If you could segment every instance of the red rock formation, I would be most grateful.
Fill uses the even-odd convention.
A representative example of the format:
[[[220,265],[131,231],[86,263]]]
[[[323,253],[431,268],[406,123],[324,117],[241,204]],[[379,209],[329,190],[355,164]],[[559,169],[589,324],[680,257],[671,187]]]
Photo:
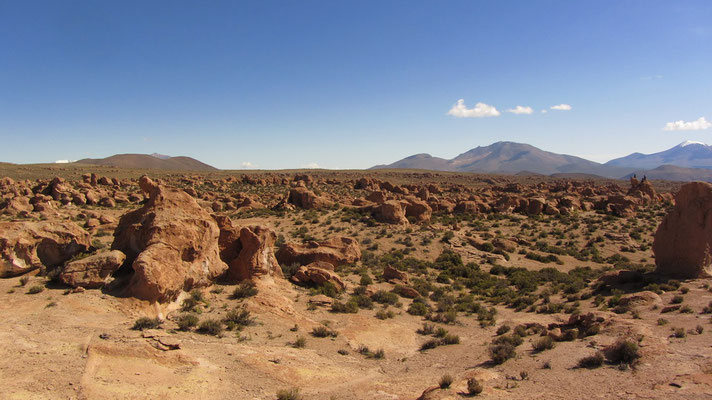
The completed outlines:
[[[57,267],[79,253],[86,252],[91,246],[91,239],[90,234],[72,222],[5,222],[0,224],[0,277],[8,277],[20,275],[36,269],[47,267]]]
[[[181,291],[207,285],[227,269],[227,265],[220,259],[218,241],[220,231],[216,223],[207,211],[199,206],[196,200],[182,190],[156,184],[144,175],[139,182],[139,187],[150,196],[148,202],[142,207],[121,217],[114,235],[113,250],[119,250],[126,254],[127,260],[132,265],[133,273],[126,289],[129,295],[149,301],[166,302],[174,300]]]
[[[321,261],[317,261],[300,267],[291,278],[292,281],[299,284],[312,284],[320,286],[328,282],[334,285],[338,291],[343,291],[346,287],[346,286],[339,276],[333,271],[334,267],[329,263]]]
[[[60,281],[67,285],[74,287],[82,287],[88,289],[99,288],[105,285],[110,280],[111,276],[117,269],[121,267],[125,259],[125,255],[121,252],[117,250],[98,253],[82,259],[70,262],[64,267],[59,276]]]
[[[665,275],[682,278],[696,278],[712,276],[712,184],[701,182],[692,182],[682,186],[675,199],[676,203],[675,207],[666,215],[656,231],[653,246],[658,272]]]
[[[271,276],[283,278],[283,274],[275,256],[273,248],[276,237],[275,232],[263,226],[254,226],[250,227],[245,227],[240,230],[240,245],[241,249],[237,257],[230,262],[227,274],[228,278],[233,281],[241,281],[247,279],[254,279],[263,276]]]
[[[304,244],[288,243],[281,247],[278,251],[276,255],[279,262],[284,265],[289,265],[297,263],[303,265],[309,264],[318,261],[324,261],[336,266],[349,263],[353,263],[357,261],[361,258],[361,253],[358,242],[354,239],[346,237],[336,237],[326,241],[318,242],[312,241]]]

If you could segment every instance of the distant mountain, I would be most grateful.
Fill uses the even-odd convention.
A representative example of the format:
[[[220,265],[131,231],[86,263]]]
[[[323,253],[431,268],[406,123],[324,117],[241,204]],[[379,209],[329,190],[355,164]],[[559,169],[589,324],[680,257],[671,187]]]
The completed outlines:
[[[609,161],[605,165],[609,166],[628,167],[639,169],[653,169],[663,165],[671,165],[688,168],[701,168],[712,169],[712,147],[700,142],[686,141],[670,149],[660,152],[648,155],[639,153],[634,153],[627,156]]]
[[[646,170],[638,170],[624,177],[627,179],[636,174],[639,179],[645,176],[649,179],[667,180],[674,181],[701,181],[712,182],[712,169],[698,168],[687,168],[670,165],[663,165],[654,169]]]
[[[153,169],[176,170],[203,171],[214,171],[218,169],[189,157],[185,157],[181,156],[177,157],[160,158],[153,155],[137,154],[119,154],[101,159],[84,159],[76,161],[75,164],[86,164],[108,166],[136,169]]]
[[[407,168],[465,172],[516,174],[522,172],[547,175],[558,174],[584,174],[595,175],[612,178],[618,178],[632,171],[632,168],[624,168],[604,165],[578,157],[548,152],[527,144],[511,142],[498,142],[491,145],[478,147],[461,154],[450,160],[434,157],[428,154],[420,154],[408,157],[389,165],[380,165],[372,168]]]

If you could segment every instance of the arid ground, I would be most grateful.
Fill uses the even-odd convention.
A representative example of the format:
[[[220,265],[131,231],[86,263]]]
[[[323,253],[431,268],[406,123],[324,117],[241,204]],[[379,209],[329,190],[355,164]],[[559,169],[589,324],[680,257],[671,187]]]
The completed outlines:
[[[672,280],[657,274],[652,246],[656,229],[672,206],[679,182],[632,183],[575,177],[509,176],[401,171],[310,171],[185,173],[150,171],[151,184],[138,185],[143,171],[97,167],[0,165],[0,237],[4,260],[0,285],[0,397],[7,399],[407,399],[510,398],[515,399],[712,398],[712,298],[711,279]],[[151,235],[165,250],[151,250],[155,282],[137,278],[141,250],[128,250],[149,233],[145,218],[126,247],[121,243],[130,224],[125,215],[137,209],[156,217],[154,229],[167,233],[171,215],[182,215],[173,228],[186,230],[190,215],[222,236],[211,245],[220,251],[220,275],[191,265],[203,255],[205,243],[187,243],[193,253],[176,258],[191,278],[176,277],[170,252],[187,245],[175,236]],[[77,225],[62,234],[87,245],[71,252],[67,246],[50,251],[39,234],[21,233],[63,223]],[[123,251],[128,257],[104,273],[82,260],[107,254],[110,249]],[[9,258],[18,257],[19,246],[39,259],[11,265]],[[165,207],[155,199],[176,195],[178,200]],[[156,277],[168,276],[177,291]],[[194,204],[209,216],[200,221]],[[257,231],[253,245],[243,237]],[[231,258],[226,255],[233,244],[240,243]],[[85,275],[68,272],[80,264]],[[279,270],[270,269],[276,254]],[[22,234],[14,244],[4,240]]]

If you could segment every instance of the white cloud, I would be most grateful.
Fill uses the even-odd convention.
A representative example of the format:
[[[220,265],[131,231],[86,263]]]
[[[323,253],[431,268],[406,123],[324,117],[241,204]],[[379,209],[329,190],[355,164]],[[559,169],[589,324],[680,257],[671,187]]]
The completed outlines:
[[[558,104],[560,105],[556,105],[549,107],[553,110],[567,111],[572,109],[572,106],[567,104]]]
[[[55,163],[60,164],[67,164],[71,162],[72,161],[68,160],[64,159],[66,160],[56,160]]]
[[[663,130],[669,131],[686,130],[703,130],[712,127],[712,123],[706,120],[705,117],[701,117],[694,121],[688,122],[681,120],[669,122],[664,126]]]
[[[464,103],[464,99],[459,99],[455,105],[448,111],[447,115],[449,115],[460,118],[473,118],[486,117],[499,116],[500,112],[493,106],[488,105],[484,103],[477,103],[474,108],[468,109]]]
[[[323,168],[319,166],[318,163],[314,162],[310,162],[301,166],[300,168],[305,169],[316,169]]]
[[[527,106],[522,106],[518,105],[513,109],[509,109],[506,111],[515,114],[531,114],[533,113],[533,109],[531,107]]]
[[[252,162],[246,161],[241,163],[241,167],[244,169],[254,169],[258,167],[257,165],[250,163]]]
[[[542,109],[541,112],[542,114],[546,114],[548,111],[546,109]]]

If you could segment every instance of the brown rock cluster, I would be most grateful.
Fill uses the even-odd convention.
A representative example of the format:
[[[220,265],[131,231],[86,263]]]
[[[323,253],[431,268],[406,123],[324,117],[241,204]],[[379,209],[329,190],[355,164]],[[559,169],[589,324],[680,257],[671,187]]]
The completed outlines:
[[[33,270],[59,266],[76,255],[88,251],[91,246],[90,234],[72,222],[50,222],[42,221],[38,222],[22,221],[20,222],[6,222],[0,223],[0,277],[8,277],[20,275]]]

